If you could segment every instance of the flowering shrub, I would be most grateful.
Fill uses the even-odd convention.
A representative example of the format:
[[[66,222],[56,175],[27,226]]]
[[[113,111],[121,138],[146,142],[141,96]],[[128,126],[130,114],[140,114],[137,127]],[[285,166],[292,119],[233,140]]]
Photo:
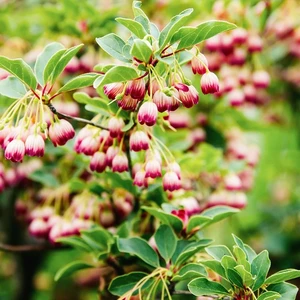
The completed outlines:
[[[18,218],[28,229],[29,234],[55,249],[68,245],[88,254],[91,259],[74,261],[62,267],[55,276],[56,280],[86,268],[110,269],[99,276],[103,281],[99,288],[100,297],[120,297],[117,299],[179,299],[189,296],[200,299],[295,299],[298,289],[285,281],[300,277],[300,270],[288,269],[269,275],[271,263],[266,249],[258,253],[235,235],[232,250],[223,245],[211,245],[212,240],[204,238],[203,229],[236,213],[247,205],[246,192],[251,189],[255,171],[260,155],[259,148],[249,142],[239,126],[251,109],[259,110],[268,104],[267,88],[271,85],[270,74],[258,62],[257,56],[264,48],[259,29],[246,30],[226,21],[214,20],[187,27],[193,10],[187,9],[176,15],[162,28],[151,21],[141,7],[141,1],[132,1],[133,18],[115,18],[127,31],[120,36],[114,33],[103,34],[95,39],[103,59],[98,63],[83,59],[86,53],[83,44],[67,47],[58,42],[49,43],[33,60],[33,68],[22,59],[12,59],[0,55],[1,80],[0,93],[8,103],[0,119],[0,142],[5,160],[0,165],[0,191],[15,186],[26,186],[26,190],[15,203],[15,211]],[[77,26],[82,35],[90,34],[88,23],[83,21]],[[219,19],[226,10],[217,2],[214,7],[215,16]],[[43,166],[40,159],[32,159],[25,156],[42,157]],[[260,25],[265,28],[267,16]],[[23,164],[11,165],[8,161]],[[76,102],[66,101],[69,97]]]

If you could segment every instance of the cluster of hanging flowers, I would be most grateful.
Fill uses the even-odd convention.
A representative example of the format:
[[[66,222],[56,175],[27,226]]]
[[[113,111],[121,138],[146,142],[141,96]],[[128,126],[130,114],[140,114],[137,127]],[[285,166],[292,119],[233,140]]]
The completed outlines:
[[[164,190],[172,192],[181,188],[181,175],[180,167],[176,162],[173,156],[166,146],[154,135],[153,128],[156,125],[162,125],[171,126],[171,122],[168,120],[170,113],[176,110],[181,106],[191,108],[199,102],[199,94],[195,87],[189,83],[180,67],[172,68],[164,75],[160,75],[155,67],[155,61],[148,65],[148,71],[143,75],[136,79],[125,82],[119,82],[106,84],[103,88],[105,94],[111,100],[116,102],[121,109],[132,112],[137,120],[135,128],[129,132],[129,146],[131,151],[144,153],[138,156],[139,160],[133,167],[132,173],[135,185],[141,187],[147,187],[149,182],[155,178],[162,177],[162,182]],[[85,143],[80,139],[89,129],[85,128],[80,132],[75,144],[75,148],[77,152],[82,152],[88,155],[93,155],[90,166],[91,170],[100,172],[104,171],[106,167],[110,167],[112,171],[121,172],[128,170],[128,160],[124,152],[122,138],[122,128],[125,124],[120,121],[122,119],[112,118],[108,125],[109,137],[101,144],[99,131],[97,135],[89,134],[90,138],[98,136],[97,145],[99,151],[93,152],[82,150],[81,143]],[[192,72],[202,75],[200,84],[203,94],[214,93],[219,92],[219,82],[217,77],[214,73],[210,72],[206,58],[196,47],[191,62]],[[101,131],[102,136],[108,134]]]
[[[45,140],[50,139],[54,146],[67,144],[65,143],[74,137],[75,132],[71,124],[67,121],[63,119],[58,119],[58,117],[50,112],[49,108],[45,105],[42,100],[38,98],[29,91],[25,96],[12,103],[2,116],[0,120],[0,145],[3,149],[5,158],[14,162],[22,162],[25,155],[29,156],[42,157],[45,151]]]

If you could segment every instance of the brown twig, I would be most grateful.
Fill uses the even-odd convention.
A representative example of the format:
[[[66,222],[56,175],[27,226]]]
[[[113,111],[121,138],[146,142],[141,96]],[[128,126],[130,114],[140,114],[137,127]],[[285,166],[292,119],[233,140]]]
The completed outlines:
[[[58,112],[54,106],[50,103],[47,104],[47,105],[50,109],[52,113],[58,116],[59,118],[72,120],[83,123],[99,128],[106,130],[108,130],[108,128],[94,122],[81,118],[77,117],[73,117],[69,115],[67,115],[63,113]]]
[[[30,252],[37,251],[48,250],[59,249],[49,244],[42,244],[24,245],[11,245],[0,243],[0,251],[11,252]]]

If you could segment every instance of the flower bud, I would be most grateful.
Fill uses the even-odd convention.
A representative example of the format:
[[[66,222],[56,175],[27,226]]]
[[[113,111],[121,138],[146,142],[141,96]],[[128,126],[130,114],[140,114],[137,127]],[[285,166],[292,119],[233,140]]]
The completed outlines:
[[[224,178],[224,182],[226,190],[231,191],[236,191],[240,190],[242,186],[240,178],[235,174],[229,174]]]
[[[146,176],[146,172],[142,170],[138,170],[140,171],[137,171],[134,177],[134,181],[133,184],[140,187],[147,187],[148,185]]]
[[[36,218],[38,219],[34,219],[30,224],[29,229],[29,233],[34,236],[38,238],[46,238],[48,234],[49,229],[48,228],[47,222],[46,222],[41,218]]]
[[[251,53],[256,52],[261,52],[263,48],[263,45],[262,40],[259,36],[255,35],[253,35],[249,37],[247,43],[248,47],[248,51]]]
[[[170,192],[177,190],[181,188],[181,182],[177,174],[173,171],[167,171],[163,178],[163,187],[165,191],[172,191]]]
[[[244,101],[244,94],[241,90],[237,89],[234,89],[228,93],[228,97],[229,103],[231,106],[240,106]]]
[[[90,167],[91,171],[95,171],[99,173],[103,172],[107,166],[106,157],[105,153],[101,152],[95,152],[92,157],[90,163]]]
[[[22,162],[23,158],[25,154],[25,145],[23,141],[19,139],[14,139],[16,140],[12,140],[7,146],[5,150],[5,158],[12,161],[13,162]]]
[[[208,62],[206,58],[202,53],[198,53],[198,55],[193,57],[191,61],[192,70],[194,74],[198,74],[202,75],[206,73],[207,71],[208,66]]]
[[[161,165],[159,161],[153,158],[146,162],[145,169],[145,173],[146,171],[145,177],[148,178],[146,177],[156,178],[161,176]]]
[[[92,155],[97,151],[98,151],[100,146],[100,142],[99,137],[92,136],[88,136],[84,138],[81,143],[77,150],[78,153],[83,153],[86,155]]]
[[[219,91],[219,81],[217,76],[212,72],[208,72],[204,74],[201,79],[201,88],[203,93],[206,94],[211,94],[215,93]]]
[[[153,101],[157,107],[157,108],[159,112],[163,112],[167,110],[168,110],[172,103],[172,96],[169,96],[165,94],[165,93],[160,90],[158,90],[154,93],[153,97]]]
[[[175,86],[179,94],[179,99],[185,107],[190,108],[195,105],[199,102],[199,96],[197,91],[193,85],[189,86],[185,84],[181,83],[176,83]]]
[[[63,119],[60,119],[60,120],[50,125],[49,130],[49,137],[54,145],[55,147],[60,144],[60,146],[65,145],[68,140],[72,139],[75,135],[75,131],[72,125],[67,121]]]
[[[138,112],[138,120],[141,125],[145,124],[148,126],[153,126],[156,122],[156,121],[158,114],[158,110],[156,104],[155,104],[152,102],[144,102],[141,106]]]
[[[239,44],[237,45],[243,44],[247,41],[248,35],[248,33],[246,29],[242,28],[238,28],[234,30],[233,30],[231,34],[232,34],[233,42],[235,44]]]
[[[103,88],[105,93],[109,99],[114,100],[117,96],[117,95],[122,93],[124,89],[124,84],[122,82],[119,82],[115,83],[111,83],[106,85],[105,84]]]
[[[137,79],[135,80],[129,81],[127,85],[125,94],[128,95],[129,95],[133,98],[139,100],[143,100],[144,97],[146,92],[145,82],[144,79]]]
[[[112,168],[113,172],[120,172],[128,171],[128,160],[127,156],[123,153],[120,153],[115,156],[112,161]]]
[[[269,86],[270,82],[270,76],[266,71],[262,70],[258,71],[255,71],[253,74],[253,78],[252,76],[254,86],[257,88],[267,88]]]
[[[41,135],[37,134],[32,134],[28,136],[25,143],[25,154],[29,156],[34,156],[41,157],[44,155],[45,147],[45,143]]]
[[[149,148],[150,141],[148,136],[145,132],[138,130],[140,131],[136,131],[130,135],[130,150],[134,151],[138,151],[150,149]]]
[[[113,117],[111,118],[110,119],[108,125],[109,132],[111,137],[113,138],[117,138],[118,136],[122,135],[122,129],[125,125],[123,119],[121,118]]]
[[[169,170],[175,172],[178,177],[178,179],[181,179],[181,169],[178,163],[174,161],[175,162],[170,163],[168,166]]]
[[[106,154],[106,161],[107,165],[111,167],[112,166],[112,162],[114,158],[118,153],[119,152],[119,148],[114,146],[111,146],[107,149]]]
[[[124,95],[121,100],[118,101],[118,106],[122,108],[124,110],[134,111],[136,109],[138,102],[138,100],[133,98],[129,95]]]

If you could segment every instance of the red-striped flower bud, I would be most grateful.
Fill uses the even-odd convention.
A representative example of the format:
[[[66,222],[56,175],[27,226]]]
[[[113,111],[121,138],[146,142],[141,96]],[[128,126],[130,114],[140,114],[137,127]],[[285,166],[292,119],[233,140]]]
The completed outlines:
[[[260,71],[255,71],[253,74],[253,78],[252,76],[254,86],[257,88],[267,88],[269,86],[270,82],[270,76],[267,71],[262,70],[258,70]]]
[[[117,138],[117,137],[122,135],[122,129],[125,125],[123,119],[121,118],[113,117],[111,118],[110,119],[108,125],[109,132],[111,137],[113,138]]]
[[[144,79],[139,79],[135,80],[129,81],[127,85],[125,94],[128,95],[129,95],[133,98],[139,100],[143,100],[144,97],[146,92],[146,88]]]
[[[237,89],[233,89],[235,90],[230,91],[228,95],[228,100],[230,105],[233,106],[240,106],[244,101],[244,94],[241,90]]]
[[[107,149],[106,154],[106,159],[107,165],[111,167],[112,166],[112,162],[114,158],[118,153],[119,152],[119,148],[114,146],[111,146]]]
[[[198,74],[202,75],[206,73],[208,68],[208,62],[206,58],[202,53],[198,53],[197,56],[194,56],[191,61],[192,70],[194,74]]]
[[[124,110],[134,111],[136,108],[139,100],[133,98],[129,95],[124,95],[122,99],[118,101],[118,106],[122,108]]]
[[[92,155],[97,151],[98,151],[100,146],[100,142],[99,137],[91,136],[86,136],[88,137],[84,138],[76,151],[79,153],[83,153],[86,155]]]
[[[29,156],[33,156],[42,157],[44,154],[45,148],[45,144],[44,140],[41,135],[37,134],[32,134],[28,136],[25,143],[25,154]]]
[[[181,179],[181,169],[178,163],[177,162],[173,162],[168,165],[169,170],[175,172],[179,179]]]
[[[219,35],[216,35],[212,37],[207,40],[206,39],[205,45],[208,50],[214,52],[220,49],[221,45],[221,39]]]
[[[242,184],[240,178],[235,174],[229,174],[224,178],[224,182],[226,190],[233,191],[237,191],[241,189],[242,188]]]
[[[158,114],[158,110],[156,104],[152,102],[144,102],[141,106],[138,112],[138,120],[141,125],[145,124],[148,126],[153,126],[156,122],[156,121]]]
[[[48,234],[49,230],[48,226],[46,221],[45,221],[41,218],[36,218],[38,219],[34,219],[30,224],[29,229],[29,233],[33,236],[37,237],[38,238],[46,238]]]
[[[133,184],[140,187],[147,187],[148,185],[146,176],[146,172],[144,170],[140,170],[137,172],[136,173],[134,177],[134,181]]]
[[[90,169],[99,173],[103,172],[107,166],[106,157],[105,153],[101,152],[95,152],[91,159],[90,164]]]
[[[111,83],[106,85],[105,84],[103,88],[105,93],[109,99],[114,100],[117,96],[118,95],[122,93],[124,89],[124,83],[120,82],[116,82],[118,83]]]
[[[193,85],[189,86],[185,84],[181,83],[176,83],[175,86],[179,94],[179,99],[185,107],[190,108],[195,105],[199,102],[199,96],[197,91]]]
[[[14,139],[8,144],[5,150],[5,158],[12,161],[13,162],[22,162],[23,158],[25,154],[25,145],[23,141],[19,139]]]
[[[172,191],[170,192],[177,190],[181,188],[181,182],[177,174],[173,171],[167,171],[163,178],[163,187],[165,191]]]
[[[263,47],[262,39],[258,36],[257,35],[253,35],[249,37],[247,42],[248,48],[249,53],[258,52],[262,51]]]
[[[153,101],[157,107],[157,108],[159,112],[163,112],[167,110],[168,110],[172,103],[172,97],[167,95],[163,92],[161,90],[158,90],[154,93],[153,97]]]
[[[72,125],[67,121],[63,119],[60,120],[50,125],[49,130],[49,137],[54,145],[55,147],[60,144],[60,146],[65,145],[68,140],[72,139],[75,135],[75,131]]]
[[[217,76],[212,72],[208,72],[204,74],[201,79],[201,88],[203,93],[206,94],[211,94],[215,93],[219,91],[219,81]]]
[[[120,172],[128,171],[128,160],[127,156],[123,153],[120,153],[115,156],[112,161],[112,168],[113,172]]]
[[[234,30],[233,29],[232,34],[231,32],[234,44],[243,44],[247,41],[248,35],[248,33],[246,29],[242,28],[238,28]]]
[[[159,161],[153,158],[146,162],[145,169],[146,174],[145,175],[146,179],[148,177],[154,178],[161,177],[161,165]]]
[[[149,147],[150,141],[148,136],[145,132],[141,131],[136,131],[130,135],[130,150],[137,151],[145,150],[149,149]]]

